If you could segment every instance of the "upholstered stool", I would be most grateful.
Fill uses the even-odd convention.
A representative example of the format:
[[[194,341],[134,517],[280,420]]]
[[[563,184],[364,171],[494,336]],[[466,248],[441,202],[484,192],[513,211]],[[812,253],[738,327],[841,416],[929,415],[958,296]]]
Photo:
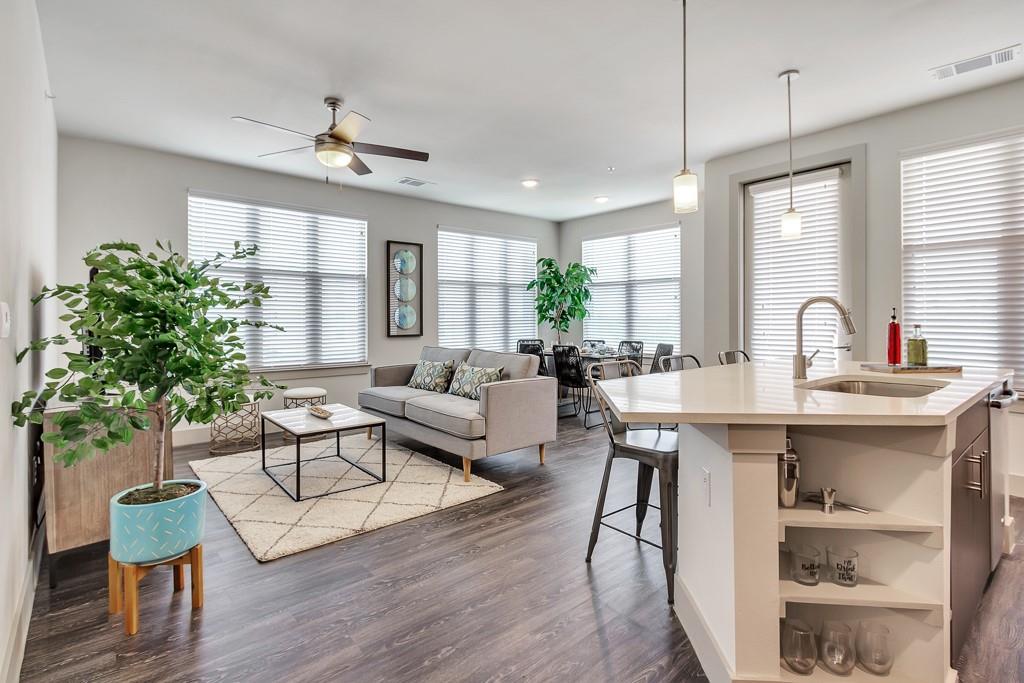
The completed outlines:
[[[138,598],[138,584],[151,571],[158,566],[171,565],[173,574],[173,591],[178,592],[184,589],[184,565],[190,565],[192,610],[200,609],[203,605],[203,570],[202,545],[198,544],[183,554],[161,562],[150,564],[139,564],[121,563],[108,554],[108,570],[109,614],[117,614],[124,610],[124,626],[126,635],[134,635],[138,630],[139,613]]]
[[[260,445],[260,407],[258,402],[250,402],[242,405],[238,411],[221,414],[214,418],[210,428],[209,453],[213,455],[222,455],[258,449]]]
[[[311,406],[318,405],[325,405],[327,402],[327,390],[319,387],[296,387],[287,389],[283,392],[283,406],[285,409]],[[293,437],[285,431],[283,435],[285,441],[295,441]],[[312,437],[307,440],[313,440],[317,437]]]

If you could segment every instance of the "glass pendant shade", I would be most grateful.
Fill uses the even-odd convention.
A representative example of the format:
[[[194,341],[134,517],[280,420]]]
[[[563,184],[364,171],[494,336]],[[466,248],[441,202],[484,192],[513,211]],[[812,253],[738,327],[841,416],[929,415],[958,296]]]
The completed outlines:
[[[697,175],[685,168],[673,178],[673,204],[675,213],[691,213],[698,211],[698,180]]]
[[[801,213],[790,207],[781,217],[781,226],[780,235],[782,239],[797,239],[801,237],[802,229],[802,217]]]

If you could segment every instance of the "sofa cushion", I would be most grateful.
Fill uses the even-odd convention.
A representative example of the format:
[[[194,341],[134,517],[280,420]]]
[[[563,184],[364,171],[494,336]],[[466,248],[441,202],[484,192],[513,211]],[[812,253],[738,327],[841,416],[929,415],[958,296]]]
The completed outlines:
[[[445,394],[451,381],[454,368],[454,361],[448,360],[442,361],[420,360],[417,365],[407,385],[412,388],[421,389]]]
[[[425,396],[436,395],[435,392],[404,386],[381,386],[364,389],[358,393],[358,400],[360,407],[368,408],[391,415],[405,417],[406,404],[407,400]]]
[[[466,439],[474,439],[486,436],[485,418],[479,412],[479,401],[449,394],[432,394],[409,399],[406,403],[405,408],[407,418],[419,424]]]
[[[467,363],[462,363],[455,370],[447,393],[475,400],[480,400],[481,385],[496,382],[501,379],[502,367],[488,368],[471,366]]]
[[[469,358],[470,350],[466,349],[424,346],[421,351],[420,360],[441,361],[445,361],[449,360],[453,361],[453,367],[458,365],[460,362],[464,362]]]
[[[473,349],[469,355],[466,361],[470,366],[489,368],[503,367],[501,380],[513,379],[522,379],[536,376],[539,363],[538,357],[530,354],[507,353]]]

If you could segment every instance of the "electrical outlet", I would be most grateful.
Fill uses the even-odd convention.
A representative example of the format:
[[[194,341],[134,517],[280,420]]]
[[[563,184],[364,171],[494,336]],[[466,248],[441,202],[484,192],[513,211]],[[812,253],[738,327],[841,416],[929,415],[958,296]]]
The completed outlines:
[[[11,315],[9,306],[7,302],[0,302],[0,338],[7,338],[10,336],[11,328]]]
[[[705,498],[707,507],[711,507],[712,503],[711,494],[711,473],[709,468],[705,467],[701,469],[703,474],[702,480]]]

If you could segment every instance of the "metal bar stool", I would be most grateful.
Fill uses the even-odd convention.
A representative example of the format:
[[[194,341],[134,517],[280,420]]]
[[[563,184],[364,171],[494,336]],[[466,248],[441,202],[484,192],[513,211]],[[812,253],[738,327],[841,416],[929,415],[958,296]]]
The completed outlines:
[[[674,351],[674,347],[672,344],[662,343],[657,343],[649,372],[651,374],[662,372],[663,368],[661,361],[662,358],[672,355]]]
[[[685,361],[688,359],[692,361],[698,369],[703,366],[696,356],[689,354],[678,354],[663,357],[661,360],[661,367],[663,372],[667,372],[680,371],[685,369]]]
[[[615,361],[592,365],[591,383],[594,388],[593,392],[609,441],[609,448],[593,521],[586,559],[590,563],[598,537],[600,527],[604,526],[662,550],[663,563],[666,575],[669,605],[674,602],[674,576],[677,564],[678,527],[677,518],[678,433],[670,431],[648,430],[626,430],[625,425],[615,417],[596,388],[597,382],[607,379],[640,375],[640,366],[632,361]],[[617,458],[635,460],[638,464],[637,502],[607,513],[603,512],[613,462]],[[661,546],[641,537],[642,526],[649,506],[659,510],[661,519]],[[626,511],[635,507],[636,521],[636,533],[632,534],[605,521],[607,517]],[[650,493],[655,469],[658,473],[661,506],[650,505]]]
[[[734,350],[720,351],[718,354],[718,358],[721,365],[734,364],[751,361],[750,357],[743,349],[736,349]]]

